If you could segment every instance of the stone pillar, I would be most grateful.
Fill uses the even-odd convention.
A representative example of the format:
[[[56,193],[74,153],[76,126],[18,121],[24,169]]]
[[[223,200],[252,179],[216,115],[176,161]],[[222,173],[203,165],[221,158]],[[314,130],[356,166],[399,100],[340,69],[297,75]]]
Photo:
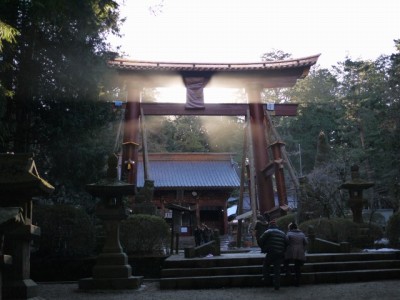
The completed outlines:
[[[140,287],[143,277],[139,276],[136,277],[132,276],[132,269],[128,262],[128,256],[124,253],[119,240],[119,225],[121,220],[126,218],[126,211],[124,207],[111,208],[100,205],[96,211],[97,216],[104,221],[104,226],[106,234],[106,240],[101,254],[97,257],[95,265],[93,269],[93,277],[81,279],[79,282],[79,288],[84,290],[107,289],[136,289]]]
[[[17,227],[13,230],[7,233],[5,237],[5,241],[6,245],[5,250],[8,253],[12,254],[12,264],[4,279],[3,294],[4,299],[29,299],[37,296],[37,285],[30,277],[30,244],[33,238],[40,236],[40,228],[30,224],[25,224]]]
[[[3,268],[7,265],[11,265],[12,263],[12,257],[10,255],[6,255],[0,254],[0,297],[2,294],[2,286],[3,278],[2,274]]]
[[[119,238],[119,225],[121,220],[125,218],[125,208],[115,209],[109,209],[99,208],[97,211],[97,215],[104,220],[104,226],[106,234],[106,238],[102,253],[98,256],[96,264],[93,269],[93,278],[100,282],[104,279],[113,278],[124,278],[128,279],[132,274],[131,266],[129,265],[127,256],[122,249]],[[126,282],[119,282],[118,284],[123,286]],[[124,288],[129,288],[129,284],[128,286]],[[115,285],[115,282],[111,283]],[[110,284],[111,281],[107,283]]]
[[[259,207],[259,211],[263,213],[272,209],[275,207],[273,186],[271,176],[263,176],[262,170],[267,167],[269,160],[267,149],[266,133],[264,123],[264,108],[261,99],[262,86],[257,84],[252,84],[247,87],[246,90],[248,97],[250,113],[250,124],[252,136],[253,148],[253,155],[255,164],[255,168],[257,188],[257,195]]]

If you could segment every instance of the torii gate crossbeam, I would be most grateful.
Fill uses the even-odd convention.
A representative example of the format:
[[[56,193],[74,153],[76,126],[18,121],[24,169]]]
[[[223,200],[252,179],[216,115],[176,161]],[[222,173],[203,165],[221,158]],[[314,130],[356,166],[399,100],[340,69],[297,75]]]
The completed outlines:
[[[182,103],[141,103],[140,105],[143,110],[144,115],[185,115],[208,116],[245,116],[248,108],[248,104],[204,104],[204,109],[196,109],[194,110],[185,108],[186,104]],[[275,104],[274,107],[274,112],[273,110],[275,116],[296,116],[297,108],[298,104]]]

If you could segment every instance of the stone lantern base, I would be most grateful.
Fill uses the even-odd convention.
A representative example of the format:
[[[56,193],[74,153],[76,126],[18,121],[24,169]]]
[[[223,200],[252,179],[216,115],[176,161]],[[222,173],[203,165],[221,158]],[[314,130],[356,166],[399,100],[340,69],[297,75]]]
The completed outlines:
[[[142,276],[131,276],[127,278],[87,278],[79,280],[79,289],[86,290],[113,290],[134,289],[138,289],[141,285],[143,280]]]
[[[96,265],[94,266],[92,278],[86,278],[79,280],[79,288],[84,290],[105,289],[138,289],[141,285],[143,280],[143,276],[132,276],[132,271],[131,267],[128,263],[128,259],[126,253],[104,253],[99,255]]]
[[[30,279],[21,279],[23,280],[15,281],[5,281],[2,290],[2,294],[5,300],[6,299],[39,299],[37,298],[36,298],[38,294],[38,287],[36,283],[32,280]]]
[[[7,252],[12,253],[12,264],[6,270],[5,275],[3,278],[3,284],[2,293],[4,299],[29,299],[37,297],[38,293],[37,285],[33,280],[29,278],[30,274],[30,245],[32,238],[40,236],[40,228],[34,225],[28,224],[26,225],[19,225],[14,229],[6,234],[5,241],[7,244]]]

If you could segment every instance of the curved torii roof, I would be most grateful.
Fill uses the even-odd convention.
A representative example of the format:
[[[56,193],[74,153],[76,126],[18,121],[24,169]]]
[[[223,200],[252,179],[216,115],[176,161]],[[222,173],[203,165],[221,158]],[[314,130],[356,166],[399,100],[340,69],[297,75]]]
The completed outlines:
[[[245,87],[249,84],[256,83],[265,88],[292,87],[298,79],[304,78],[308,74],[310,67],[317,63],[319,55],[317,55],[294,59],[275,61],[248,63],[191,63],[161,62],[141,61],[121,59],[110,60],[108,63],[110,67],[119,71],[120,75],[136,82],[143,87],[156,87],[176,85],[183,85],[182,77],[205,77],[210,79],[206,87],[229,87],[240,88]]]

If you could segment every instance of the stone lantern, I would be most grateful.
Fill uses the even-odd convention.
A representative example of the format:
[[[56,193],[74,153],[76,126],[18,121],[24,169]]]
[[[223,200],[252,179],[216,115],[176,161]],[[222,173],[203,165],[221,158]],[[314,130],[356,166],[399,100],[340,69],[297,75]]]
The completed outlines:
[[[132,269],[128,262],[128,258],[121,246],[119,238],[119,229],[120,221],[128,217],[128,213],[122,201],[123,196],[135,195],[136,189],[135,185],[122,182],[117,179],[118,157],[114,154],[109,157],[107,175],[106,179],[102,180],[97,183],[87,185],[87,191],[92,195],[101,199],[96,208],[96,215],[104,222],[104,226],[106,233],[106,240],[102,252],[97,258],[96,263],[93,269],[93,277],[79,280],[79,288],[84,290],[103,289],[136,289],[140,287],[143,276],[136,277],[132,276]]]
[[[4,254],[4,237],[5,233],[12,231],[19,225],[23,224],[24,220],[22,216],[22,209],[19,207],[0,207],[0,296],[2,293],[2,273],[3,269],[12,265],[12,256],[8,254]]]
[[[340,186],[341,189],[347,189],[349,192],[349,205],[352,211],[353,215],[353,221],[356,223],[363,223],[362,212],[364,202],[362,194],[364,189],[367,189],[375,185],[373,184],[375,183],[366,181],[360,178],[359,171],[359,166],[354,164],[351,168],[351,180],[346,182]]]
[[[0,154],[0,208],[3,216],[11,213],[15,215],[12,219],[19,221],[12,225],[2,229],[4,237],[4,255],[9,255],[13,258],[11,266],[5,268],[3,276],[4,281],[3,286],[3,299],[27,299],[37,297],[37,285],[34,281],[30,279],[30,245],[33,238],[40,236],[40,228],[32,224],[32,207],[33,209],[32,197],[51,193],[54,189],[51,185],[40,177],[31,154]]]

